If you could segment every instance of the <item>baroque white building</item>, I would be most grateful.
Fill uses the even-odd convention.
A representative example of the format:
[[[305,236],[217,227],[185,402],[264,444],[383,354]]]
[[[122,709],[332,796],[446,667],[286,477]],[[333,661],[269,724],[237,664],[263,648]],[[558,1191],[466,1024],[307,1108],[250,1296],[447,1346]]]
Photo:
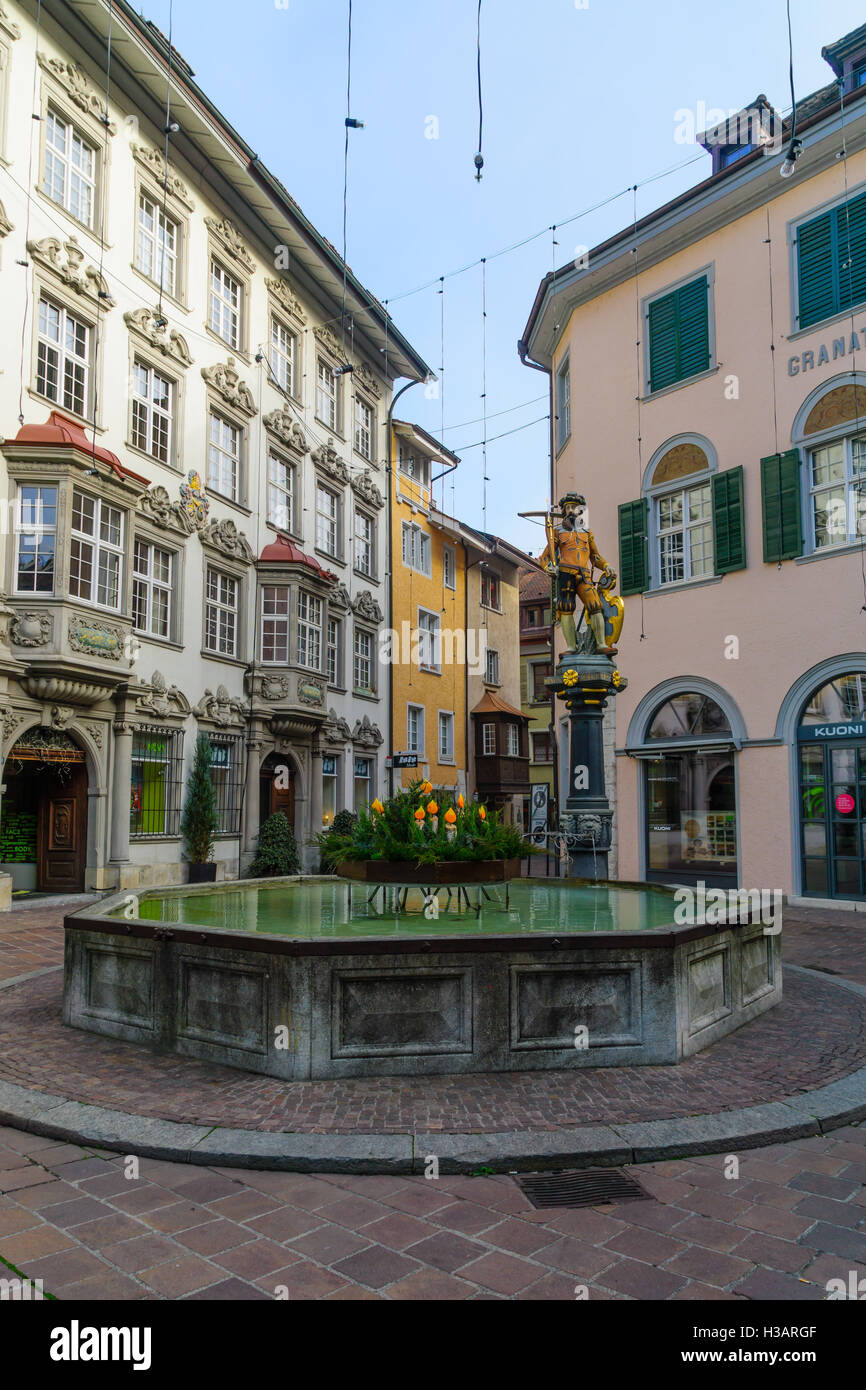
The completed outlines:
[[[261,817],[283,808],[293,822],[307,868],[318,862],[310,839],[341,807],[353,808],[383,791],[388,696],[377,665],[378,630],[388,619],[386,434],[395,379],[425,380],[429,369],[286,191],[200,90],[186,61],[123,0],[43,0],[38,30],[36,4],[0,0],[0,484],[5,495],[0,610],[0,730],[4,739],[0,868],[19,888],[102,889],[178,881],[184,877],[179,822],[197,732],[211,737],[221,822],[215,853],[221,877],[241,874],[254,853]]]

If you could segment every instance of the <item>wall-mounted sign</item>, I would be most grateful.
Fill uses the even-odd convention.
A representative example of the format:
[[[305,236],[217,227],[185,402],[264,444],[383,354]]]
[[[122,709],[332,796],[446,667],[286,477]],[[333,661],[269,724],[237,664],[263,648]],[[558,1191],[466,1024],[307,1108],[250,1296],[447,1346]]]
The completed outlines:
[[[859,737],[866,738],[866,721],[843,723],[839,722],[814,725],[803,725],[798,731],[799,741],[808,741],[838,738]]]
[[[418,755],[411,753],[394,753],[391,758],[391,763],[394,769],[405,768],[410,769],[418,767]]]

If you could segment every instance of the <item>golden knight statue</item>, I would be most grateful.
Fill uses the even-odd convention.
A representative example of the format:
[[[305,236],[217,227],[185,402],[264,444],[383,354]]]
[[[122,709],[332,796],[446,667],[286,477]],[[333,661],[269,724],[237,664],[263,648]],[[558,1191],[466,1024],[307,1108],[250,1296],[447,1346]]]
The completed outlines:
[[[554,621],[559,624],[569,652],[575,652],[580,647],[575,618],[578,596],[582,602],[595,649],[600,655],[613,656],[617,654],[616,642],[622,629],[624,614],[624,601],[612,593],[618,577],[598,550],[592,531],[588,529],[586,502],[581,494],[567,493],[560,501],[557,508],[547,513],[545,523],[548,544],[537,562],[546,568],[552,579]],[[594,571],[602,571],[598,581],[594,579]]]

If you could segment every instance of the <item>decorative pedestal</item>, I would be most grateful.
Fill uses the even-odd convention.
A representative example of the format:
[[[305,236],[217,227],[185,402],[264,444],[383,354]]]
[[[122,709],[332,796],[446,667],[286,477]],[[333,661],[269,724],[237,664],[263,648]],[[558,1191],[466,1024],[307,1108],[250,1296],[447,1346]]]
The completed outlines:
[[[568,786],[560,827],[567,837],[573,872],[579,877],[605,880],[608,876],[608,855],[611,844],[612,810],[606,794],[603,741],[603,719],[607,701],[628,685],[611,658],[597,654],[565,653],[560,660],[554,678],[547,683],[564,702],[570,714]]]

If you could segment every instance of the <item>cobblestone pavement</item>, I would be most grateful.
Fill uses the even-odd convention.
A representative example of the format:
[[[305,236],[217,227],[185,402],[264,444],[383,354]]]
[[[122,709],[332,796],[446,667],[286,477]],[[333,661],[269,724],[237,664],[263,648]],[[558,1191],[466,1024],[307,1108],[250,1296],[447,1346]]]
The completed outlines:
[[[253,1172],[142,1160],[138,1180],[126,1178],[123,1159],[0,1128],[0,1258],[62,1300],[246,1300],[262,1298],[436,1300],[487,1299],[574,1300],[581,1286],[594,1299],[683,1300],[824,1300],[827,1280],[866,1276],[866,1127],[850,1126],[826,1135],[741,1154],[738,1178],[727,1179],[722,1155],[631,1168],[648,1195],[645,1200],[578,1210],[534,1210],[510,1176],[415,1178]]]
[[[634,1067],[441,1077],[392,1077],[345,1081],[285,1082],[64,1028],[61,1021],[62,973],[56,969],[0,991],[0,1079],[83,1102],[168,1120],[247,1129],[317,1133],[495,1132],[674,1118],[754,1105],[814,1088],[847,1075],[866,1060],[866,1000],[833,984],[832,975],[866,979],[860,943],[866,933],[866,920],[859,913],[788,913],[783,940],[787,959],[827,972],[826,980],[787,972],[783,1004],[678,1067]],[[18,910],[0,926],[0,983],[59,964],[62,958],[62,909]]]

